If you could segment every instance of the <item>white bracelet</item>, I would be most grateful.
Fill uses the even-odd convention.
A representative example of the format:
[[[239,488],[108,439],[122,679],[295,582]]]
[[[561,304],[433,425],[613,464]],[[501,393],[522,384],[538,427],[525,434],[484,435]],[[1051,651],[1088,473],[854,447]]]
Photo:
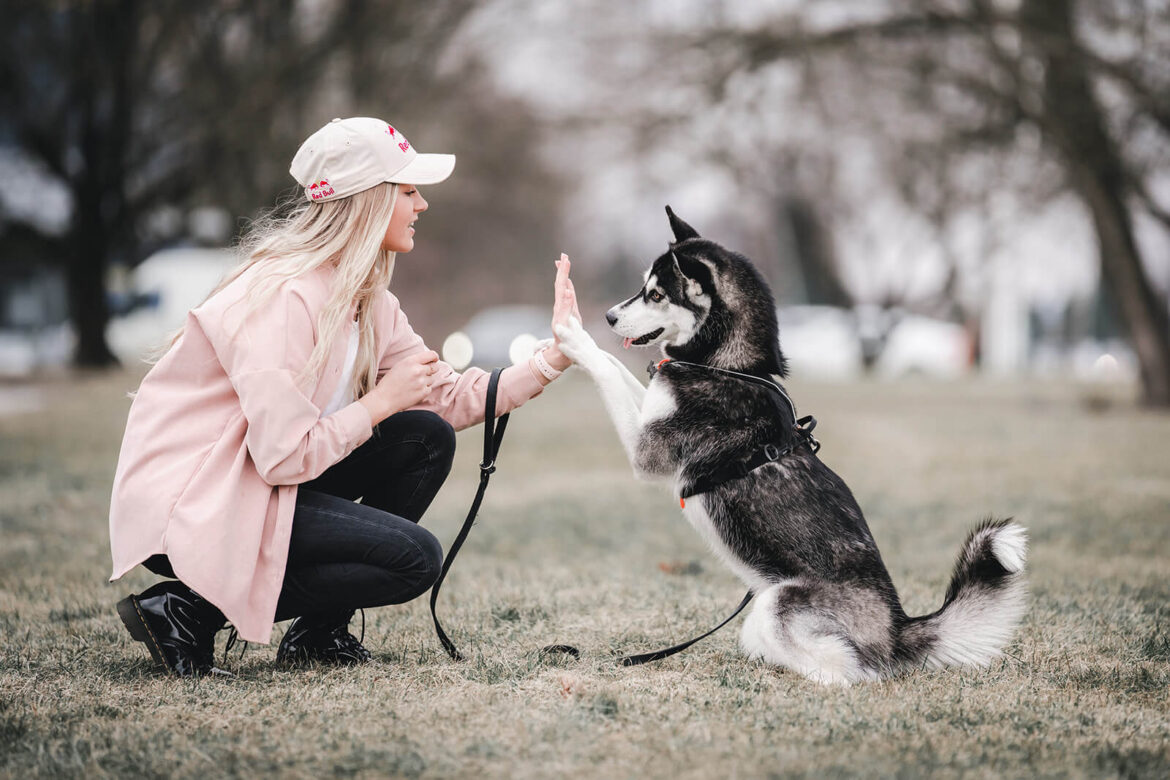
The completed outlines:
[[[534,363],[538,371],[547,379],[551,381],[560,376],[564,372],[554,368],[549,364],[544,355],[544,350],[534,352],[533,357]]]

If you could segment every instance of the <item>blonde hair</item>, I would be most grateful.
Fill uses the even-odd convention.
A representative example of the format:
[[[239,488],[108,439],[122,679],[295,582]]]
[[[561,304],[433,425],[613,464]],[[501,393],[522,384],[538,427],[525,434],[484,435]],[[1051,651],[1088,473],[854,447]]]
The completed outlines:
[[[353,399],[360,398],[375,386],[379,358],[375,350],[374,299],[389,287],[396,254],[381,247],[399,192],[398,184],[384,183],[351,196],[327,202],[307,202],[298,189],[297,203],[285,202],[255,220],[238,247],[244,260],[224,277],[208,297],[212,297],[251,268],[259,266],[250,282],[245,299],[249,302],[241,322],[266,303],[283,283],[330,263],[336,268],[331,296],[317,318],[317,344],[298,378],[300,383],[319,376],[329,357],[329,352],[341,330],[350,326],[346,316],[356,300],[357,310],[358,349],[350,385]],[[168,350],[182,334],[181,327],[162,351]]]

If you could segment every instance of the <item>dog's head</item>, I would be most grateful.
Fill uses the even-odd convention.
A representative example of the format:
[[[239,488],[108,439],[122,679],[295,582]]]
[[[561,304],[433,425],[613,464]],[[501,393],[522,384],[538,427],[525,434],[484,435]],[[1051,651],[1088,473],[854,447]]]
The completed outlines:
[[[666,209],[675,238],[667,251],[653,262],[638,293],[607,311],[607,321],[626,346],[660,345],[669,357],[768,373],[785,375],[784,359],[780,353],[774,303],[766,284],[748,259],[700,236],[697,231],[681,219],[667,205]]]

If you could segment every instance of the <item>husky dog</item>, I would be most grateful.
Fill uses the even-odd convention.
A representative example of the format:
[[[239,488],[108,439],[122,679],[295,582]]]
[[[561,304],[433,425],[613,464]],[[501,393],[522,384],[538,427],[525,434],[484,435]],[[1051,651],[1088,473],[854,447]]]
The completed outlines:
[[[666,356],[646,388],[574,321],[557,329],[562,351],[594,379],[637,476],[672,480],[686,517],[724,563],[753,591],[757,600],[742,628],[741,645],[748,656],[794,670],[817,682],[846,684],[879,678],[911,667],[990,663],[1010,639],[1026,607],[1026,529],[1008,520],[986,520],[964,541],[942,607],[930,615],[910,618],[904,611],[861,510],[845,483],[815,455],[814,439],[797,423],[795,410],[778,381],[786,375],[772,293],[746,258],[702,237],[666,207],[676,241],[652,265],[638,294],[608,310],[607,320],[626,346],[660,344]]]

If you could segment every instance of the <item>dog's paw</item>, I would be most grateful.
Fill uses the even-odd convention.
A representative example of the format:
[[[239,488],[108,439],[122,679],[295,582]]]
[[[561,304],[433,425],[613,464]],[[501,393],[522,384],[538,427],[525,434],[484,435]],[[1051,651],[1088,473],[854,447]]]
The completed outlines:
[[[585,365],[592,361],[600,351],[593,339],[575,317],[570,317],[566,324],[556,326],[555,330],[559,343],[560,351],[577,365]]]

